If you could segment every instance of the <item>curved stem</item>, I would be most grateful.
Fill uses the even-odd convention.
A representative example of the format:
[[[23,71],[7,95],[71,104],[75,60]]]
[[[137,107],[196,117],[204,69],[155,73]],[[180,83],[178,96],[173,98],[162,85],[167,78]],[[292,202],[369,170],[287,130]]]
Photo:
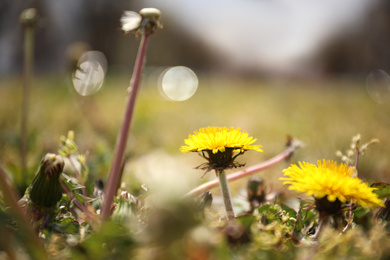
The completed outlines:
[[[102,213],[102,218],[104,219],[109,217],[111,210],[111,206],[119,184],[121,177],[121,170],[123,165],[124,159],[124,154],[126,146],[130,128],[132,120],[133,114],[136,98],[141,80],[141,77],[146,54],[146,52],[149,40],[149,34],[142,34],[139,48],[129,89],[129,98],[119,134],[118,135],[113,159],[109,173],[108,179],[105,192],[105,199],[103,204]]]
[[[274,157],[266,161],[250,167],[244,170],[231,174],[227,176],[227,181],[233,181],[253,174],[257,172],[262,171],[290,157],[301,145],[293,145],[288,147],[282,152]],[[209,190],[218,186],[218,180],[214,180],[203,184],[195,188],[184,195],[186,197],[198,195]]]

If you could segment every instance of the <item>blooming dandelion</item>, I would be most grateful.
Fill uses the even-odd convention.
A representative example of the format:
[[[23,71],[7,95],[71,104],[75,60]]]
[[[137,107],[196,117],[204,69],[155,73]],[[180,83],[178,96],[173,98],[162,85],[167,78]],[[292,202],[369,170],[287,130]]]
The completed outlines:
[[[374,192],[375,188],[370,187],[360,179],[353,176],[355,168],[342,163],[338,166],[336,162],[323,160],[324,161],[318,161],[317,165],[304,162],[299,162],[299,166],[295,164],[284,170],[285,177],[279,178],[289,185],[289,190],[296,190],[297,192],[304,193],[309,196],[314,196],[318,210],[327,212],[331,214],[336,213],[341,209],[341,205],[347,202],[355,202],[366,208],[372,208],[376,206],[384,207],[384,203],[378,197]]]
[[[252,150],[262,152],[261,145],[252,145],[257,139],[250,137],[247,132],[243,131],[242,133],[240,128],[229,127],[209,127],[205,128],[201,128],[184,141],[186,145],[180,147],[180,151],[184,153],[191,152],[198,152],[200,156],[206,159],[208,162],[197,167],[198,169],[202,169],[208,171],[214,170],[219,179],[220,186],[223,196],[228,220],[234,219],[234,214],[231,202],[229,189],[225,173],[225,169],[240,167],[245,165],[237,162],[235,160],[238,156],[244,154],[245,151]]]
[[[243,166],[245,165],[235,162],[235,159],[246,151],[251,150],[262,152],[261,145],[252,145],[257,139],[248,136],[246,132],[241,132],[241,128],[228,127],[210,127],[199,129],[199,131],[195,131],[193,135],[189,135],[189,138],[185,140],[186,145],[180,148],[181,152],[197,152],[209,162],[198,167],[201,169],[205,169],[208,171],[213,170],[223,170]]]

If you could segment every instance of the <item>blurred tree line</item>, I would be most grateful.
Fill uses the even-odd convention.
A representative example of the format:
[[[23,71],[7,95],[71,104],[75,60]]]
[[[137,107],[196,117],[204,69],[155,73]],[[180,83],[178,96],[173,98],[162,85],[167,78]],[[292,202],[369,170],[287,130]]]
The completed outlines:
[[[101,51],[106,55],[108,62],[108,73],[112,73],[133,67],[139,42],[135,40],[133,35],[123,36],[120,27],[120,18],[124,10],[132,10],[137,11],[141,9],[140,3],[126,0],[68,0],[64,1],[42,0],[0,0],[0,76],[4,76],[21,73],[23,57],[22,49],[23,39],[22,27],[18,22],[19,16],[23,9],[31,7],[36,7],[41,17],[41,22],[36,32],[35,59],[35,71],[47,73],[68,72],[71,62],[78,58],[83,51],[88,49]],[[360,27],[345,33],[329,42],[318,54],[315,61],[325,76],[335,76],[347,74],[356,75],[364,74],[373,69],[379,68],[390,72],[390,0],[381,0],[369,13]],[[165,29],[159,31],[154,35],[149,48],[147,60],[149,66],[166,66],[183,65],[198,70],[205,70],[219,66],[221,71],[224,65],[223,56],[208,48],[205,43],[188,33],[175,21],[169,19],[169,15],[163,13],[162,21]]]
[[[323,74],[329,76],[352,75],[365,77],[369,71],[376,69],[381,69],[389,73],[390,69],[390,1],[386,0],[382,0],[372,9],[364,19],[360,26],[355,29],[345,33],[334,39],[321,50],[319,54],[318,59],[321,63]]]
[[[108,73],[128,68],[133,66],[139,43],[132,34],[124,36],[121,30],[120,18],[124,10],[133,10],[137,12],[142,8],[133,1],[123,0],[69,0],[63,1],[41,0],[0,0],[0,76],[21,73],[23,58],[23,35],[22,28],[18,21],[20,13],[26,8],[33,7],[37,9],[41,19],[35,35],[35,72],[51,73],[67,72],[74,59],[79,57],[82,52],[88,50],[96,50],[104,53],[108,61]],[[154,35],[149,47],[147,61],[149,66],[165,66],[182,65],[200,69],[209,66],[213,60],[212,55],[201,41],[191,36],[177,26],[163,13],[162,21],[164,25],[163,31],[159,31]]]

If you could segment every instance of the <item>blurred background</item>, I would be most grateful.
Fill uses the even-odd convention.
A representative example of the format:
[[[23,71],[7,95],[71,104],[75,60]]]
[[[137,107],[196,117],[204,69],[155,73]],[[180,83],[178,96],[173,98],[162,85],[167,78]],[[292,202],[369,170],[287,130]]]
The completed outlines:
[[[121,36],[119,19],[125,9],[138,11],[142,8],[151,6],[161,9],[163,16],[164,29],[155,35],[149,50],[148,66],[171,66],[179,64],[201,71],[260,77],[282,77],[286,76],[303,77],[355,76],[365,77],[373,69],[389,70],[390,18],[390,2],[381,0],[346,0],[341,2],[334,0],[320,1],[300,0],[292,2],[287,0],[246,0],[242,1],[230,0],[226,1],[218,0],[210,2],[203,0],[192,2],[174,0],[166,1],[82,0],[57,1],[41,0],[1,0],[0,5],[0,75],[4,76],[21,72],[22,56],[22,28],[18,22],[18,18],[22,10],[29,7],[36,7],[42,19],[36,34],[36,48],[35,71],[39,73],[65,73],[70,60],[82,42],[84,47],[103,52],[106,56],[110,65],[108,73],[115,73],[132,66],[138,43]]]
[[[18,172],[19,164],[21,92],[23,67],[23,29],[19,22],[19,15],[25,8],[36,7],[41,18],[35,33],[34,62],[34,75],[29,106],[28,163],[32,173],[44,152],[56,152],[60,135],[66,135],[68,130],[74,130],[81,151],[88,151],[91,173],[96,177],[105,177],[110,163],[113,148],[122,117],[127,89],[134,64],[139,42],[133,35],[124,35],[121,29],[120,18],[124,10],[138,11],[146,6],[161,9],[164,28],[153,35],[149,46],[142,88],[138,100],[127,153],[128,157],[154,166],[152,171],[169,169],[199,177],[204,174],[192,168],[204,162],[196,155],[180,154],[178,149],[189,134],[201,127],[212,126],[236,126],[246,130],[263,145],[265,154],[249,153],[242,160],[251,165],[272,157],[282,150],[288,133],[307,144],[293,159],[315,163],[318,158],[335,159],[336,150],[347,151],[352,135],[362,133],[362,143],[376,137],[382,142],[371,147],[359,165],[362,178],[372,181],[389,181],[390,125],[390,78],[387,74],[390,70],[390,0],[294,0],[223,0],[208,1],[152,0],[134,1],[114,0],[0,0],[0,161],[14,172]],[[72,85],[71,77],[82,54],[87,50],[99,51],[105,55],[107,68],[103,86],[95,95],[83,97],[77,94]],[[172,66],[185,66],[195,72],[198,78],[196,91],[191,98],[178,102],[166,99],[157,92],[160,73]],[[290,161],[263,174],[277,185],[280,172]],[[132,172],[138,169],[134,164],[127,171]],[[147,175],[143,167],[140,175]]]

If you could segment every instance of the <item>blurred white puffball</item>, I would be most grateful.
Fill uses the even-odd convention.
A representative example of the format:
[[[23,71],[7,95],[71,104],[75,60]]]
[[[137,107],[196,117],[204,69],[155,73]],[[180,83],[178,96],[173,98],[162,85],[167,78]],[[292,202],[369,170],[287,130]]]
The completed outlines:
[[[159,78],[159,88],[160,92],[166,99],[174,101],[183,101],[188,99],[193,96],[197,89],[198,85],[198,78],[196,74],[190,69],[186,67],[182,66],[175,66],[177,67],[172,67],[162,72]]]
[[[103,53],[96,51],[90,51],[82,55],[78,62],[78,66],[77,70],[73,73],[73,84],[75,89],[80,95],[85,96],[92,95],[98,92],[101,88],[103,84],[107,68],[107,61],[105,56]]]
[[[378,69],[373,71],[367,76],[366,83],[367,92],[372,99],[378,103],[382,104],[390,101],[390,77],[385,71]]]

